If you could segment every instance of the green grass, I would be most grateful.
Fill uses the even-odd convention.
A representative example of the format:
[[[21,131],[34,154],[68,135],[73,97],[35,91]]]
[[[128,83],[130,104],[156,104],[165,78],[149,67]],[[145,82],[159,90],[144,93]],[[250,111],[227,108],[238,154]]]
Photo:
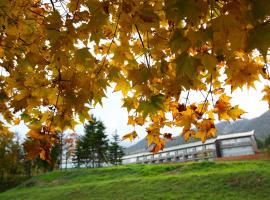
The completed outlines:
[[[11,200],[15,199],[22,200],[46,200],[56,199],[71,200],[69,199],[82,200],[86,199],[93,200],[151,200],[155,199],[170,200],[170,199],[189,200],[195,199],[202,200],[208,199],[213,200],[241,200],[270,199],[270,161],[243,161],[241,162],[205,162],[181,164],[141,165],[134,165],[95,169],[81,169],[65,171],[57,171],[34,177],[18,187],[0,194],[0,200]]]

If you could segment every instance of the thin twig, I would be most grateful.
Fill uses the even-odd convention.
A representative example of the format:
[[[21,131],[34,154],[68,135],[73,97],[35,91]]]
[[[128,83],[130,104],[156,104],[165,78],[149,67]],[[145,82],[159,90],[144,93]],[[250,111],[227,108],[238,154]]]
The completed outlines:
[[[54,0],[50,0],[51,3],[53,8],[54,12],[56,11],[53,1]]]
[[[204,99],[205,99],[205,95],[203,94],[201,90],[200,91],[200,92]]]
[[[74,12],[73,19],[71,20],[74,20],[77,12],[76,12],[78,8],[79,2],[79,0],[77,0],[76,7],[75,11]]]
[[[213,92],[211,90],[211,96],[212,102],[213,108],[215,104],[214,103]]]
[[[30,8],[26,9],[33,13],[44,18],[45,18],[45,16],[32,10]]]
[[[189,98],[190,90],[189,90],[187,94],[185,105],[187,105],[187,102]]]
[[[211,82],[210,87],[207,94],[203,104],[202,108],[200,112],[201,114],[203,112],[204,108],[205,107],[208,100],[208,97],[211,92],[212,94],[212,73],[211,75]]]
[[[150,50],[149,37],[148,33],[149,33],[147,30],[147,42],[148,54],[149,64],[151,64],[151,54]]]
[[[268,81],[270,79],[270,75],[269,71],[268,66],[269,65],[265,64],[266,72],[268,77]]]
[[[103,60],[102,64],[97,73],[98,76],[104,66],[105,64],[105,62],[109,53],[111,47],[113,42],[114,42],[114,39],[116,35],[118,26],[121,13],[119,13],[117,20],[116,26],[114,31],[113,38],[111,40],[109,47]]]
[[[135,23],[135,27],[137,32],[139,36],[139,38],[141,42],[143,48],[145,49],[145,46],[140,33],[137,25]],[[147,62],[147,67],[150,68],[150,64],[146,53],[143,54],[145,54],[146,64]]]
[[[51,118],[49,127],[48,132],[49,135],[51,128],[53,122],[56,109],[57,109],[59,97],[60,95],[60,91],[59,89],[57,96],[56,102],[54,106],[53,113],[53,114]]]

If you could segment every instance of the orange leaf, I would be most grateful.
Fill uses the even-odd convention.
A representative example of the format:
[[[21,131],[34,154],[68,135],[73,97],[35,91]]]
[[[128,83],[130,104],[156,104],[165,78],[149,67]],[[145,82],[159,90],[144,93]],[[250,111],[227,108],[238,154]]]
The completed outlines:
[[[122,139],[123,140],[129,139],[131,142],[133,140],[138,136],[136,132],[134,131],[130,133],[123,136]]]
[[[159,143],[156,143],[152,150],[151,151],[151,152],[156,153],[160,151],[161,149],[162,151],[165,145],[165,140],[160,138],[158,142]]]
[[[163,136],[165,138],[170,140],[174,139],[172,137],[172,134],[170,133],[164,133]]]

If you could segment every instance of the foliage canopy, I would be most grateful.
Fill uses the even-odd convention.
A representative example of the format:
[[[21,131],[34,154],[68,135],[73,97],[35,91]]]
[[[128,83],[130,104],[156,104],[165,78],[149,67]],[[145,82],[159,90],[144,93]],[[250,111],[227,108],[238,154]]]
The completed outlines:
[[[3,118],[0,126],[2,135],[7,131],[3,122],[18,123],[22,120],[31,128],[28,135],[36,141],[31,154],[40,155],[45,159],[49,159],[49,152],[55,139],[55,132],[73,128],[80,121],[91,120],[88,111],[102,100],[108,87],[113,86],[115,91],[123,92],[123,105],[129,111],[129,124],[134,125],[148,124],[148,144],[153,146],[152,152],[160,151],[165,145],[165,138],[171,138],[170,134],[161,134],[160,129],[165,126],[183,126],[183,135],[187,140],[191,137],[199,138],[203,141],[216,135],[214,120],[236,120],[245,112],[236,105],[231,105],[230,98],[224,91],[224,86],[230,86],[232,91],[245,86],[253,87],[256,80],[266,80],[264,99],[270,104],[270,93],[268,68],[269,60],[267,54],[270,43],[270,0],[119,0],[60,0],[56,1],[28,0],[0,0],[0,108]],[[205,99],[201,102],[189,103],[188,96],[190,91],[200,91]],[[134,131],[124,137],[134,139],[138,134]]]

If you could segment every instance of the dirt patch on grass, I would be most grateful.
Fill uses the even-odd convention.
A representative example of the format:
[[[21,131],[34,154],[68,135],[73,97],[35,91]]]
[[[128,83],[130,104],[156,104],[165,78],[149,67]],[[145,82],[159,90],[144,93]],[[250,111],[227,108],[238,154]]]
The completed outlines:
[[[247,176],[243,177],[242,176],[238,177],[234,177],[227,180],[227,183],[231,186],[235,187],[236,186],[243,186],[254,185],[258,186],[263,185],[264,181],[263,177],[261,176],[255,176],[257,177],[253,176],[251,177]]]
[[[163,174],[167,174],[170,175],[176,174],[180,174],[183,168],[183,166],[179,166],[178,168],[167,171]]]
[[[65,181],[67,180],[61,179],[55,179],[57,180],[52,180],[54,181],[50,182],[50,185],[61,185],[67,182]]]
[[[20,185],[19,188],[24,187],[30,187],[37,186],[41,186],[45,184],[44,181],[39,180],[35,179],[31,179],[27,181]]]

